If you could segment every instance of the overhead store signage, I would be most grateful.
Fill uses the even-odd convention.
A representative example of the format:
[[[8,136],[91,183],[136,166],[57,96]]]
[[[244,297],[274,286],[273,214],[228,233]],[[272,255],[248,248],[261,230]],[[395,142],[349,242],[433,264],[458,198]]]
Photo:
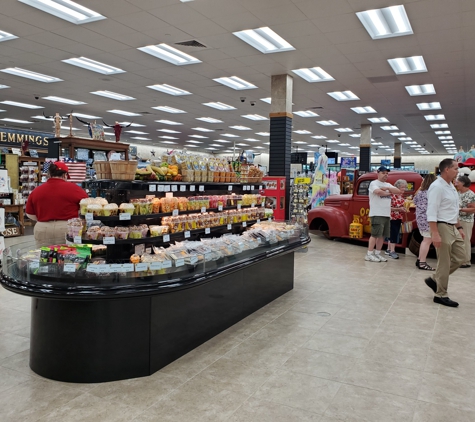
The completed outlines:
[[[19,130],[6,128],[2,128],[0,131],[0,145],[5,146],[20,146],[24,141],[28,141],[30,147],[34,146],[43,147],[47,147],[49,144],[49,138],[55,137],[53,133],[36,132]]]

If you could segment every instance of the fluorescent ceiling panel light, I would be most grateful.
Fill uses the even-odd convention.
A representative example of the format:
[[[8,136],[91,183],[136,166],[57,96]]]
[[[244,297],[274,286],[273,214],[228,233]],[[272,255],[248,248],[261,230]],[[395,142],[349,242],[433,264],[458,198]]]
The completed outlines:
[[[124,101],[135,100],[135,98],[130,96],[124,95],[117,93],[105,90],[98,90],[100,91],[89,92],[92,94],[101,96],[121,101]]]
[[[238,138],[239,136],[233,134],[225,133],[220,135],[223,136],[233,138]]]
[[[88,115],[89,114],[75,113],[74,111],[73,116],[75,116],[88,119],[101,119],[101,117],[100,116]]]
[[[177,131],[169,129],[157,129],[157,131],[168,133],[182,133],[179,131]]]
[[[294,133],[299,134],[310,134],[313,133],[307,130],[294,130]]]
[[[368,118],[368,120],[372,123],[389,123],[389,120],[387,118],[383,117],[379,118]]]
[[[140,127],[146,127],[146,125],[141,124],[132,122],[128,122],[126,121],[124,122],[118,122],[123,126]],[[77,115],[79,114],[74,114]]]
[[[445,116],[443,114],[440,114],[436,115],[425,115],[424,117],[427,121],[444,120],[445,120]]]
[[[213,132],[214,130],[209,129],[205,128],[197,127],[196,128],[192,128],[192,130],[194,130],[204,132]]]
[[[248,138],[244,139],[245,141],[254,142],[259,142],[259,140],[257,139],[251,138]]]
[[[3,89],[10,88],[10,86],[4,85],[0,85],[0,89]]]
[[[138,48],[141,51],[173,64],[178,66],[185,65],[201,63],[201,61],[194,57],[179,50],[164,43],[156,45],[150,45]]]
[[[203,105],[214,108],[220,110],[232,110],[236,109],[235,107],[219,102],[210,102],[208,103],[203,103]]]
[[[320,67],[315,67],[313,68],[304,68],[293,70],[291,71],[304,79],[308,82],[312,83],[317,82],[332,81],[335,79]]]
[[[396,125],[392,125],[390,126],[382,126],[380,127],[381,129],[386,131],[393,130],[399,130],[399,129]]]
[[[73,105],[82,105],[87,104],[86,102],[78,101],[61,97],[53,96],[48,96],[46,97],[42,97],[42,99],[58,102]]]
[[[447,131],[449,130],[445,131],[435,131],[435,135],[450,135],[451,133],[451,131]]]
[[[378,9],[369,10],[356,13],[359,19],[373,40],[374,39],[378,39],[401,36],[409,35],[413,34],[412,28],[403,5],[394,6]]]
[[[34,122],[23,120],[14,119],[10,118],[2,118],[0,120],[14,123],[29,124],[34,123]]]
[[[131,112],[115,109],[111,110],[107,110],[107,112],[117,114],[128,116],[142,116],[142,114],[138,113]]]
[[[341,148],[342,147],[345,146],[349,146],[352,144],[346,143],[340,143]]]
[[[169,120],[156,120],[154,121],[162,124],[173,125],[182,125],[182,123]]]
[[[211,146],[214,147],[212,146],[217,147],[223,147],[223,145],[219,144],[210,144],[210,146]]]
[[[4,31],[0,31],[0,42],[1,42],[18,38],[18,37],[14,35]]]
[[[119,68],[112,66],[84,57],[77,58],[73,58],[64,60],[61,61],[63,62],[92,71],[103,74],[109,75],[114,74],[125,73],[125,71]]]
[[[312,144],[308,145],[308,147],[320,147],[320,145],[315,144]]]
[[[412,141],[412,138],[410,137],[401,137],[399,138],[398,139],[398,140],[403,141]]]
[[[16,67],[12,68],[8,68],[2,69],[0,71],[6,73],[21,77],[27,78],[46,83],[51,83],[58,82],[62,81],[62,79],[27,70],[21,68]]]
[[[185,141],[188,143],[200,144],[204,143],[200,141],[189,140]]]
[[[226,143],[231,143],[231,141],[219,139],[217,140],[215,140],[215,142]]]
[[[249,144],[241,143],[237,143],[236,146],[249,146]]]
[[[312,136],[312,138],[317,139],[327,139],[327,137],[322,135],[315,135],[317,136]]]
[[[361,134],[351,134],[348,136],[352,137],[357,138],[361,137]]]
[[[338,101],[350,101],[359,100],[361,99],[352,92],[353,91],[334,91],[336,92],[332,92],[326,93],[333,98]]]
[[[163,135],[165,136],[158,136],[158,138],[165,139],[180,139],[176,137],[169,136]]]
[[[339,143],[339,141],[337,140],[328,140],[325,142],[330,143]]]
[[[430,103],[420,103],[416,104],[420,111],[421,110],[434,110],[441,109],[441,105],[440,102],[432,102]]]
[[[351,132],[352,132],[354,131],[350,128],[339,128],[335,129],[336,131],[344,133]]]
[[[454,138],[451,136],[439,136],[438,138],[441,140],[450,140]]]
[[[256,49],[265,54],[296,50],[293,46],[268,27],[263,27],[255,29],[245,30],[237,32],[233,32],[233,34]]]
[[[261,98],[260,100],[269,104],[271,104],[271,97],[266,97],[268,98]]]
[[[138,135],[145,134],[149,134],[149,133],[141,131],[131,130],[127,130],[124,132],[135,134],[140,134]]]
[[[358,114],[363,114],[376,113],[376,110],[373,108],[369,106],[365,106],[367,107],[359,107],[351,108],[351,110]]]
[[[307,144],[307,142],[301,141],[294,141],[291,143],[296,144]]]
[[[257,114],[249,114],[247,115],[242,115],[241,117],[256,121],[260,121],[267,120],[269,119],[265,117]]]
[[[433,129],[447,129],[449,127],[448,124],[444,123],[442,124],[432,124],[429,126]]]
[[[106,19],[106,17],[96,12],[70,0],[18,0],[21,2],[28,5],[60,18],[76,24],[82,24],[104,19]]]
[[[131,137],[131,139],[142,140],[151,140],[150,138],[142,137]]]
[[[422,73],[428,71],[422,56],[412,56],[414,57],[400,58],[388,59],[388,63],[389,63],[393,70],[397,75],[418,73]]]
[[[200,146],[196,145],[185,144],[185,147],[190,148],[190,147],[193,148],[197,148]]]
[[[258,149],[266,149],[264,147],[260,146],[256,146],[253,148]]]
[[[211,147],[207,147],[204,149],[209,150],[217,150],[217,148]]]
[[[338,123],[332,120],[323,120],[321,121],[317,121],[315,122],[324,126],[338,125]]]
[[[19,107],[23,108],[34,109],[38,109],[45,108],[41,106],[24,103],[13,101],[0,101],[1,105],[2,104]]]
[[[176,142],[170,141],[160,141],[161,143],[166,144],[178,144]]]
[[[410,96],[415,96],[432,95],[436,94],[436,92],[433,84],[427,84],[423,85],[415,85],[407,86],[405,87]]]
[[[258,87],[236,76],[232,76],[230,77],[224,77],[213,79],[215,81],[236,90],[240,90],[255,89]]]
[[[221,120],[208,117],[203,117],[199,118],[196,118],[196,120],[205,121],[203,122],[212,123],[223,123],[223,121]]]
[[[406,144],[410,144],[410,145],[414,144],[414,145],[418,143],[414,141],[410,141],[412,142],[405,142]]]
[[[270,145],[269,141],[268,143],[264,143],[264,145]]]
[[[379,146],[384,145],[380,142],[375,142],[373,143],[371,144],[375,146]]]
[[[256,135],[263,136],[270,136],[270,133],[268,132],[259,132],[257,133],[256,134]]]
[[[243,126],[239,126],[240,125],[236,126],[229,126],[229,128],[237,130],[245,131],[246,130],[252,130],[251,128]]]
[[[167,106],[157,106],[151,108],[169,113],[177,114],[186,113],[187,113],[186,111],[182,110]]]
[[[147,86],[147,88],[152,89],[171,95],[176,96],[191,95],[191,92],[166,84],[154,84],[156,85]]]
[[[350,147],[348,148],[350,149],[358,149],[361,147],[352,146]]]
[[[441,141],[442,144],[452,144],[450,145],[454,144],[454,141],[452,140],[450,141],[446,140],[448,141]]]
[[[399,137],[406,136],[406,133],[404,132],[394,132],[389,134],[392,136]]]
[[[200,135],[195,135],[195,134],[193,135],[189,135],[189,137],[191,137],[199,139],[207,139],[208,137]]]
[[[301,117],[316,117],[320,116],[316,113],[312,111],[307,110],[304,110],[300,111],[296,111],[293,113]]]

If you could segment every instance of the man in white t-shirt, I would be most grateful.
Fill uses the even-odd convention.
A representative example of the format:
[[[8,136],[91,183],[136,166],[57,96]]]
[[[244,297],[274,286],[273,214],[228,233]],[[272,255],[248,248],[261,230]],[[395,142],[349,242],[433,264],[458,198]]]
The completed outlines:
[[[389,169],[383,166],[377,169],[378,179],[371,182],[369,189],[369,203],[370,209],[369,216],[371,219],[371,236],[369,240],[368,252],[365,257],[365,261],[378,262],[385,262],[388,260],[380,253],[384,242],[384,238],[389,237],[390,233],[391,194],[402,194],[403,191],[386,182],[388,177]]]

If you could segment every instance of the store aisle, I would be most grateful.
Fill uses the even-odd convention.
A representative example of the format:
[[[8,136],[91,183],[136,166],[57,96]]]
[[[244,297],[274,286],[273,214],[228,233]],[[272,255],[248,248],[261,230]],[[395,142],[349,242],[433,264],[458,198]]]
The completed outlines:
[[[430,273],[416,269],[413,256],[385,263],[364,262],[365,248],[312,236],[308,254],[296,254],[295,289],[150,377],[102,384],[68,384],[47,380],[36,375],[28,368],[29,326],[29,298],[17,296],[0,287],[0,421],[46,421],[50,422],[89,421],[125,421],[148,422],[155,421],[312,422],[424,422],[473,422],[475,418],[475,269],[458,270],[450,282],[450,296],[461,303],[457,310],[433,304],[431,292],[422,280]]]

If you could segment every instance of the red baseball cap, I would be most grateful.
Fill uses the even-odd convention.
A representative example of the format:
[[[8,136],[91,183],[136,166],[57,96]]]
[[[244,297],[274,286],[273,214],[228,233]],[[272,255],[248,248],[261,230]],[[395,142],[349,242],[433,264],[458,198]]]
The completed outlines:
[[[68,180],[70,178],[69,173],[69,169],[67,165],[63,162],[59,161],[57,161],[53,163],[58,169],[66,172],[67,174],[68,172],[67,176]]]
[[[459,168],[463,167],[474,166],[475,166],[475,158],[469,158],[464,162],[462,163],[458,163]]]

